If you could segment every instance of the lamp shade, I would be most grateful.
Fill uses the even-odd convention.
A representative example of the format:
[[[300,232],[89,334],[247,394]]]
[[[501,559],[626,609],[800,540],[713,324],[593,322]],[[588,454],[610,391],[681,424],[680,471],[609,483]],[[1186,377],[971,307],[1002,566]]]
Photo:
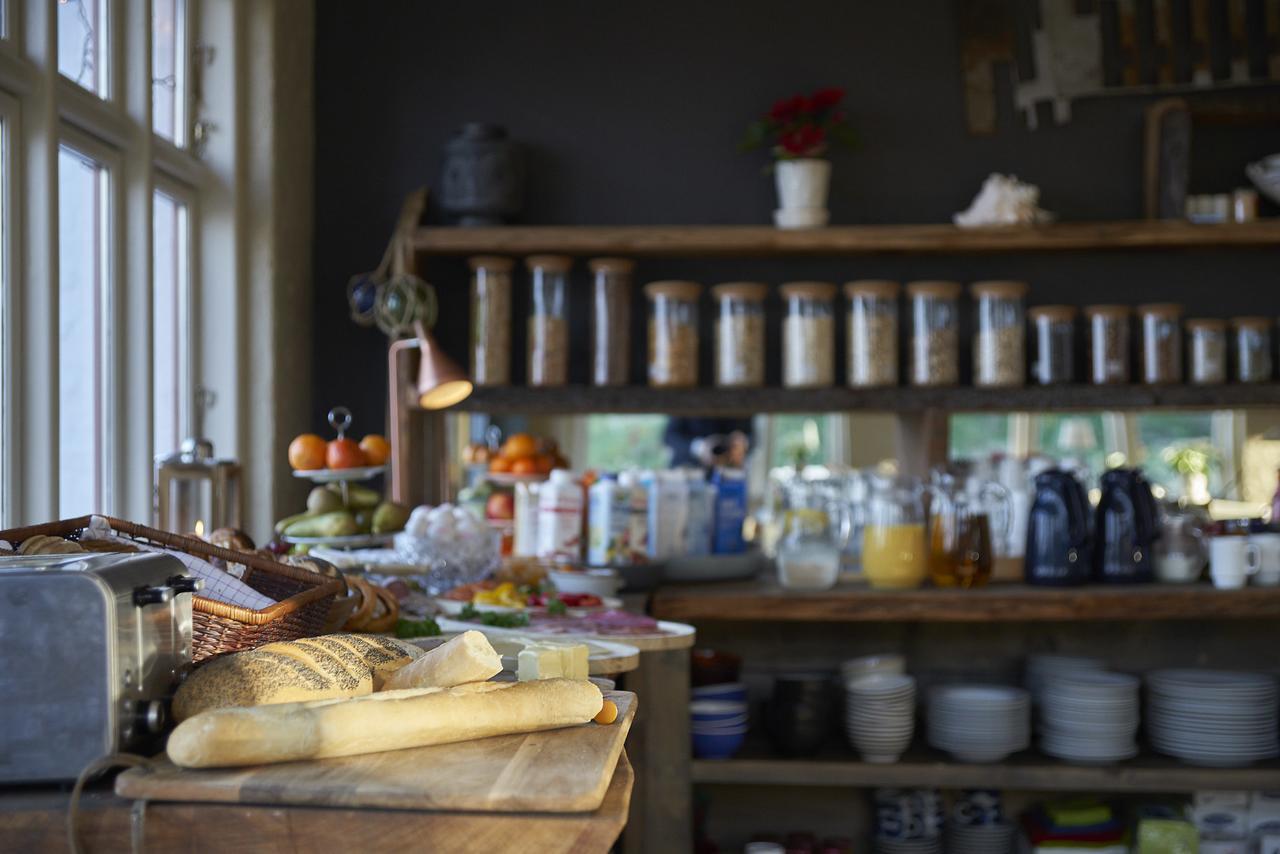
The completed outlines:
[[[420,324],[417,330],[420,355],[419,369],[416,387],[420,406],[425,409],[443,409],[459,403],[471,394],[473,385],[464,370],[448,356],[429,333]]]

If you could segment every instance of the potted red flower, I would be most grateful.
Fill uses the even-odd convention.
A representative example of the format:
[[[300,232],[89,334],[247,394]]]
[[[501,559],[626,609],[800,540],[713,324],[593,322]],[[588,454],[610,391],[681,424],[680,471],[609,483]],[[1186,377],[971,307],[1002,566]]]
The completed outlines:
[[[857,140],[840,105],[844,95],[844,89],[832,87],[818,90],[809,96],[799,95],[776,102],[764,117],[750,125],[741,147],[747,151],[767,146],[776,160],[774,171],[780,207],[774,213],[775,224],[783,228],[811,227],[825,225],[830,217],[826,205],[832,164],[823,157],[832,141],[853,147]]]

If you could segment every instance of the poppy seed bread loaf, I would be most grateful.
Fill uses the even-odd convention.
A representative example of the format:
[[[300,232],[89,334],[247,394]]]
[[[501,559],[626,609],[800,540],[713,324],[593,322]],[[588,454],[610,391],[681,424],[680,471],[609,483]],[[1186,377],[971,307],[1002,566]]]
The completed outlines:
[[[393,638],[337,634],[270,644],[250,651],[223,656],[194,671],[180,686],[172,703],[175,720],[181,721],[206,710],[350,697],[368,694],[379,688],[393,672],[424,654],[417,646]]]

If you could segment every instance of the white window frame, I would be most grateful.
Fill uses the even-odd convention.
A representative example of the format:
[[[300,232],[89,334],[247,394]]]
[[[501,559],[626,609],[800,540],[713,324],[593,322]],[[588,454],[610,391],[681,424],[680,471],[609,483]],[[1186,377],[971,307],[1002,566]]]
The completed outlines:
[[[21,246],[17,236],[21,232],[18,193],[22,180],[19,168],[21,160],[14,151],[22,138],[20,105],[18,99],[0,91],[0,169],[6,177],[0,190],[0,261],[0,379],[0,475],[0,509],[12,507],[13,501],[11,473],[16,470],[18,444],[14,439],[17,395],[15,391],[20,353],[15,319],[19,307],[16,282],[20,268]],[[5,8],[5,18],[12,18],[12,4]],[[4,20],[5,33],[13,33],[8,21]]]

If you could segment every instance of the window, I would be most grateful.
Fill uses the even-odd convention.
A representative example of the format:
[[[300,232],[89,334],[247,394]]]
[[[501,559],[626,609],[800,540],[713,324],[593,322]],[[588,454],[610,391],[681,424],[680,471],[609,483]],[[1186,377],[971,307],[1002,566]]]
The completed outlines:
[[[190,301],[190,275],[188,205],[173,194],[158,190],[154,193],[153,214],[153,292],[152,297],[153,361],[153,440],[155,455],[170,453],[178,448],[184,434],[190,431],[188,415],[191,402],[190,363],[191,346]]]
[[[616,471],[627,468],[660,468],[666,466],[671,454],[663,439],[668,419],[666,415],[593,415],[587,417],[587,443],[585,467],[605,471]]]
[[[84,88],[104,98],[110,95],[108,74],[109,60],[108,35],[108,9],[106,0],[57,0],[57,58],[59,72]]]
[[[102,510],[106,505],[107,447],[110,437],[108,412],[110,371],[107,357],[110,302],[109,224],[110,220],[110,174],[105,165],[79,150],[64,144],[59,149],[58,302],[58,367],[57,380],[58,424],[59,514],[63,518]]]
[[[799,460],[808,465],[817,465],[828,461],[828,418],[819,414],[804,415],[781,414],[770,417],[770,427],[772,434],[770,467],[795,466]]]
[[[11,106],[6,98],[0,97],[0,525],[7,522],[5,510],[10,504],[7,475],[12,451],[9,415],[12,410],[10,403],[12,320],[10,316],[11,284],[11,243],[13,239],[10,205],[12,181],[12,164],[11,147],[12,131]],[[0,21],[4,21],[6,9],[0,8]]]
[[[185,62],[178,61],[187,54],[186,35],[187,3],[183,0],[153,0],[152,39],[152,88],[153,130],[159,136],[179,146],[186,145],[186,83]]]

